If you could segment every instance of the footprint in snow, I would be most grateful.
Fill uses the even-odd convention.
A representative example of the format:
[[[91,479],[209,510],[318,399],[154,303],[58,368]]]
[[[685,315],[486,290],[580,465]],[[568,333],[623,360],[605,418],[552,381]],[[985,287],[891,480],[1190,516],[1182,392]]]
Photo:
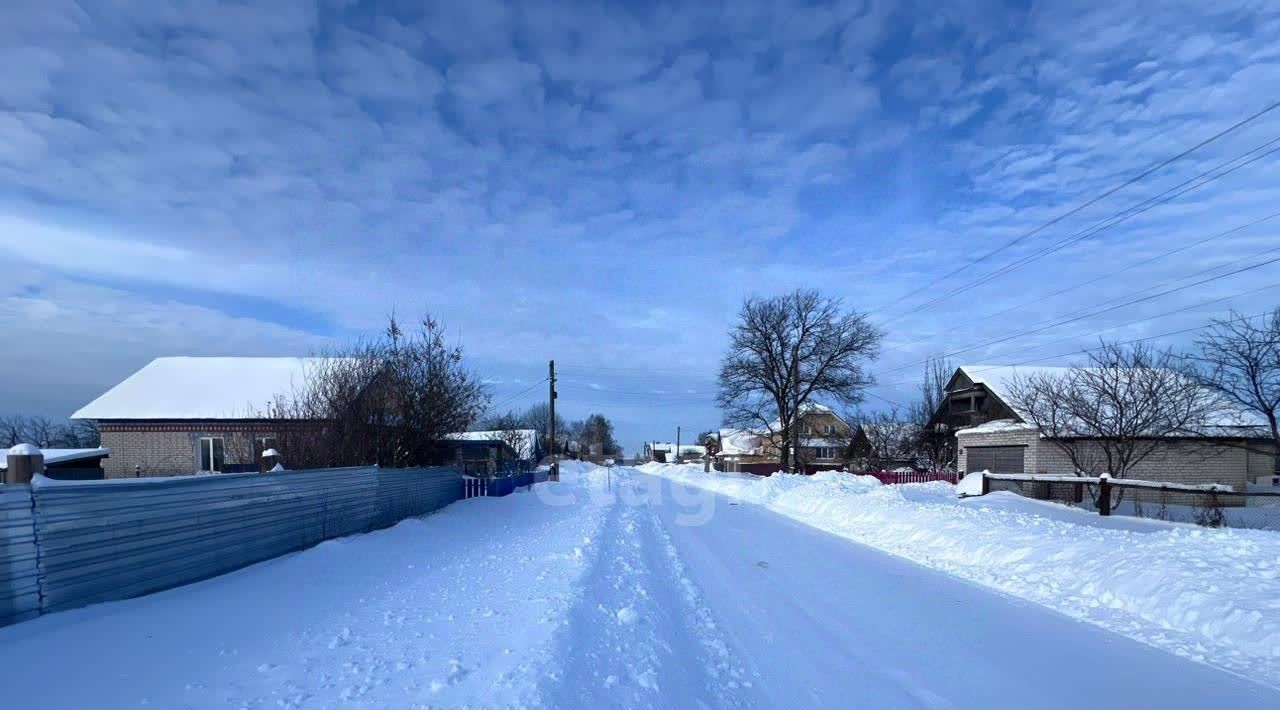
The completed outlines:
[[[763,561],[758,561],[756,564],[758,567],[767,569],[769,567],[769,563],[766,561],[761,560]]]

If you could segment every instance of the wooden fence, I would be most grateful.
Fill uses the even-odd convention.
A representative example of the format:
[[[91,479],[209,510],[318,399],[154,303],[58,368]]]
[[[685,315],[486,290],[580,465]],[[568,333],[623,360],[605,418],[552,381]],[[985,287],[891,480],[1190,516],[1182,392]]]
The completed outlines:
[[[1218,506],[1219,496],[1254,497],[1280,497],[1280,491],[1268,492],[1236,492],[1232,486],[1221,484],[1186,484],[1136,479],[1119,479],[1104,475],[1096,477],[1065,475],[997,474],[984,471],[975,475],[982,475],[982,495],[991,492],[991,483],[996,480],[1023,483],[1067,485],[1074,487],[1074,498],[1076,502],[1082,501],[1085,486],[1097,486],[1097,510],[1100,516],[1110,516],[1112,511],[1111,493],[1115,489],[1130,489],[1195,495],[1204,498],[1208,504]]]

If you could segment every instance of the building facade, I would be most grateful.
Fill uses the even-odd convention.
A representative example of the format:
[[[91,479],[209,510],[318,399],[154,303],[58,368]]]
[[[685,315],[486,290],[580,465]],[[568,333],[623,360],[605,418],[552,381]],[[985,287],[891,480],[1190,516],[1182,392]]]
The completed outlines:
[[[994,473],[1022,473],[1036,475],[1076,475],[1075,466],[1063,443],[1047,437],[1035,426],[1025,421],[1009,403],[1010,388],[1017,376],[1065,368],[1029,368],[1020,372],[1018,368],[997,366],[961,366],[953,376],[947,390],[947,397],[931,421],[955,433],[958,450],[958,469],[962,474],[986,471]],[[1127,472],[1127,478],[1190,484],[1220,483],[1242,492],[1261,477],[1273,475],[1276,453],[1269,437],[1242,428],[1240,434],[1211,437],[1161,437],[1152,453]],[[1194,504],[1190,496],[1130,490],[1125,494],[1130,500],[1161,501],[1173,504]],[[1046,484],[1030,488],[1034,496],[1073,499],[1076,486]],[[1072,440],[1071,447],[1099,446],[1086,440]],[[1242,498],[1225,498],[1227,504],[1242,504]]]

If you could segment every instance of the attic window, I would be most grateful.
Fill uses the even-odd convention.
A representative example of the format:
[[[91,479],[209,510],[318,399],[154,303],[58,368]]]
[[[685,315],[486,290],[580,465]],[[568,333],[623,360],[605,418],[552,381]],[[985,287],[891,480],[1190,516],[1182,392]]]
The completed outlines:
[[[825,434],[830,435],[835,434],[835,426],[832,424],[827,424],[825,427]]]

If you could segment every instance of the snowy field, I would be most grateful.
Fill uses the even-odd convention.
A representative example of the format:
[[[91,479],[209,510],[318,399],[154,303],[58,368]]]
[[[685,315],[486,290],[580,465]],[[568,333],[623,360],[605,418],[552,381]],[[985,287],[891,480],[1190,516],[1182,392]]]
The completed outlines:
[[[837,473],[761,478],[745,474],[704,473],[699,465],[645,464],[641,470],[753,503],[826,531],[1045,606],[1148,644],[1280,687],[1280,534],[1269,531],[1200,528],[1192,525],[1126,517],[1101,518],[1094,513],[1006,493],[959,500],[952,485],[942,482],[887,486],[870,477]]]
[[[854,478],[742,478],[675,466],[611,471],[572,463],[561,478],[508,497],[471,499],[387,530],[333,541],[228,575],[155,595],[63,613],[0,629],[0,683],[7,707],[85,708],[504,707],[599,708],[603,707],[1106,708],[1279,708],[1274,610],[1276,553],[1262,538],[1207,546],[1196,529],[1113,518],[1106,528],[1079,524],[1071,513],[1000,498],[956,503],[945,484],[882,488]],[[1174,553],[1186,570],[1200,563],[1202,581],[1228,567],[1220,582],[1201,582],[1197,599],[1152,561]],[[1080,546],[1109,547],[1116,540],[1139,548],[1091,563]],[[1107,561],[1130,583],[1111,588],[1091,578]],[[1164,600],[1145,607],[1131,598],[1140,582]],[[1254,589],[1241,588],[1236,572],[1252,564]],[[1174,623],[1162,629],[1155,609],[1167,604]],[[1122,632],[1124,637],[1053,611],[1047,606]],[[1216,601],[1237,594],[1227,614]]]

